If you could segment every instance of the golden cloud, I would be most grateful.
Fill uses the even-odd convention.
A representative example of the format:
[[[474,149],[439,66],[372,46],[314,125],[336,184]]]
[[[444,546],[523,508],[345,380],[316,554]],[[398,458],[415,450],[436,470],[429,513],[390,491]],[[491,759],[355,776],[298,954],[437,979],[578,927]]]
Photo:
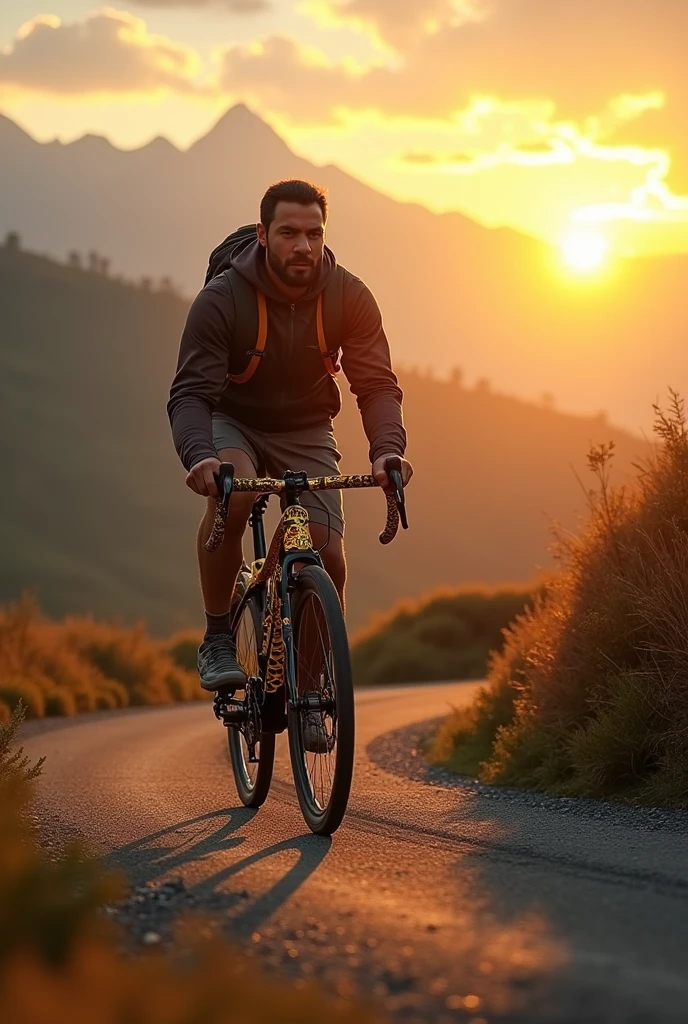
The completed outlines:
[[[139,6],[166,9],[197,8],[218,7],[237,15],[247,15],[261,13],[272,9],[272,4],[267,0],[137,0]]]
[[[424,35],[433,34],[448,26],[458,26],[468,21],[481,19],[486,13],[483,0],[392,0],[303,0],[300,6],[301,12],[309,14],[322,24],[346,23],[363,32],[370,34],[378,44],[402,50]]]
[[[447,95],[454,110],[466,105],[472,94],[496,95],[506,98],[548,98],[554,102],[559,116],[581,120],[607,108],[611,96],[665,94],[662,106],[649,105],[618,124],[619,141],[664,148],[672,158],[671,174],[688,188],[688,150],[683,131],[688,105],[688,79],[685,52],[688,35],[688,3],[684,0],[608,0],[583,5],[576,0],[434,0],[422,4],[412,0],[307,0],[306,7],[317,17],[344,21],[372,34],[398,53],[394,68],[400,108],[415,87],[437,116],[443,116]]]
[[[0,85],[36,92],[69,95],[92,93],[120,93],[153,92],[163,89],[185,92],[196,90],[193,80],[200,70],[200,58],[192,48],[149,33],[143,20],[125,12],[106,8],[80,21],[66,24],[55,15],[39,15],[21,27],[12,43],[0,56]]]
[[[338,106],[358,108],[366,105],[366,94],[370,85],[371,69],[366,69],[359,75],[348,64],[330,62],[325,54],[313,48],[307,48],[289,38],[282,36],[273,36],[260,43],[231,47],[220,54],[220,88],[229,92],[256,100],[261,106],[288,115],[295,121],[328,121]]]

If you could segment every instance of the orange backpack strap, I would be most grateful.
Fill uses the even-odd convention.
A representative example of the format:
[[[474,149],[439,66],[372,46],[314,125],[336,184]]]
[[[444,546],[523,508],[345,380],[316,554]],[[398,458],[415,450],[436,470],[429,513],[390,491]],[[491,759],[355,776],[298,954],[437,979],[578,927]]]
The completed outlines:
[[[227,379],[236,384],[243,384],[250,380],[256,371],[265,352],[267,337],[267,328],[268,324],[266,299],[264,294],[260,291],[256,290],[258,310],[258,331],[256,347],[247,353],[251,357],[247,367],[241,374],[227,374]]]
[[[316,310],[316,326],[318,345],[327,371],[334,377],[339,371],[339,365],[335,362],[338,352],[329,350],[327,344],[324,327],[323,316],[323,296],[322,292],[318,295]]]

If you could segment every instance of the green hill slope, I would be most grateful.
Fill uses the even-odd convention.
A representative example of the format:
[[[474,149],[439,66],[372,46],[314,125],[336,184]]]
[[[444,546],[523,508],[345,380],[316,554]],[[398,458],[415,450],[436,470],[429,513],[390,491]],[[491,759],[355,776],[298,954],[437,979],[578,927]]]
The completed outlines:
[[[69,268],[42,257],[0,247],[0,454],[3,482],[0,510],[0,602],[32,587],[48,614],[86,610],[128,622],[144,618],[154,631],[172,630],[196,622],[202,611],[197,586],[194,537],[202,503],[183,486],[184,474],[172,447],[165,407],[188,301],[119,283],[96,273]],[[408,500],[412,528],[387,550],[376,542],[385,506],[379,493],[347,495],[350,621],[353,627],[397,600],[446,584],[529,581],[542,561],[548,534],[546,512],[570,525],[584,500],[571,467],[583,473],[589,442],[614,439],[621,476],[644,443],[596,419],[577,418],[500,395],[402,372],[411,457],[418,468]],[[336,427],[345,471],[365,470],[367,447],[344,379],[345,407]]]

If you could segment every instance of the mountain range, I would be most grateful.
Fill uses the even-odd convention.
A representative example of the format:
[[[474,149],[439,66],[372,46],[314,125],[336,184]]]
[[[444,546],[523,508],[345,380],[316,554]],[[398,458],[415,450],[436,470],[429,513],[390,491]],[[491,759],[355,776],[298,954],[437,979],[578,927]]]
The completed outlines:
[[[173,449],[165,407],[188,301],[171,293],[120,282],[100,270],[81,269],[8,246],[0,246],[0,462],[4,484],[0,509],[0,602],[32,589],[48,613],[87,612],[128,622],[145,620],[156,633],[202,623],[194,541],[203,503],[184,486],[184,472]],[[415,477],[408,491],[410,529],[386,549],[376,540],[384,519],[384,501],[377,491],[346,494],[349,623],[353,629],[400,598],[412,598],[435,587],[474,583],[529,582],[551,558],[547,551],[550,517],[573,529],[587,498],[576,477],[589,480],[584,464],[590,443],[616,442],[615,480],[623,480],[647,447],[641,439],[611,426],[603,417],[566,416],[546,403],[535,404],[493,392],[485,383],[468,385],[458,374],[448,381],[408,370],[400,374]],[[367,471],[367,447],[355,404],[341,378],[345,406],[335,425],[345,473]]]
[[[333,166],[319,167],[295,155],[270,127],[243,105],[231,108],[204,137],[183,152],[161,137],[134,151],[121,151],[101,137],[89,135],[68,144],[36,142],[10,119],[0,116],[0,232],[19,231],[25,247],[63,260],[69,250],[96,250],[110,259],[112,271],[128,279],[172,277],[188,300],[201,288],[210,250],[235,226],[256,219],[259,200],[267,184],[287,176],[302,176],[328,186],[331,204],[328,239],[340,262],[364,279],[376,293],[398,365],[445,372],[458,365],[470,380],[489,379],[495,389],[537,401],[544,392],[554,395],[561,409],[590,415],[604,409],[616,423],[633,431],[649,428],[652,403],[670,387],[688,392],[688,361],[685,352],[688,305],[685,301],[688,256],[614,261],[603,274],[579,280],[560,268],[557,253],[545,244],[510,230],[486,228],[457,213],[438,215],[421,206],[394,201]]]

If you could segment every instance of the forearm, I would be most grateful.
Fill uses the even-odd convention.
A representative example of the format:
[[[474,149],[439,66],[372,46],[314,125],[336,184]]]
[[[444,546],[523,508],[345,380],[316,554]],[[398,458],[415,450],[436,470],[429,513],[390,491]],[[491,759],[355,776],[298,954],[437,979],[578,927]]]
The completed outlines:
[[[227,368],[227,345],[233,329],[232,306],[222,280],[213,281],[198,294],[189,311],[181,340],[176,374],[172,383],[167,408],[175,447],[184,466],[188,471],[201,460],[217,456],[212,439],[212,411],[216,406],[226,378]]]
[[[212,440],[212,413],[203,400],[190,396],[175,401],[171,400],[168,404],[168,412],[175,448],[185,469],[189,471],[192,467],[205,458],[216,457],[217,453]]]
[[[369,442],[369,456],[372,464],[381,456],[395,454],[403,457],[406,451],[407,437],[403,422],[401,402],[401,391],[397,388],[390,388],[358,396],[358,403],[361,413],[364,429]]]
[[[406,448],[406,433],[403,423],[402,404],[403,394],[392,367],[389,347],[382,324],[380,311],[372,294],[360,280],[355,278],[349,280],[346,294],[346,335],[342,344],[342,366],[360,410],[365,432],[369,442],[371,464],[382,455],[394,455],[404,456]]]

